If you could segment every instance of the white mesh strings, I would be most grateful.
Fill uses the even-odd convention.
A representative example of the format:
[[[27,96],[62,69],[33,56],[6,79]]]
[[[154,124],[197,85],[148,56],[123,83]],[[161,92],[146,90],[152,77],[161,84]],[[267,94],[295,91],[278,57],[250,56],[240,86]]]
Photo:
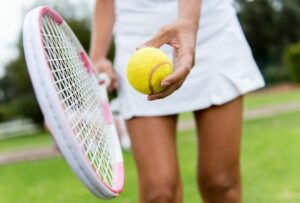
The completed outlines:
[[[111,187],[113,183],[111,157],[111,147],[108,137],[108,132],[109,130],[104,122],[100,105],[101,100],[97,94],[97,83],[87,72],[80,57],[80,51],[74,43],[71,37],[67,35],[60,25],[57,25],[51,16],[45,15],[42,19],[42,31],[43,41],[48,63],[50,67],[53,78],[53,82],[62,105],[68,121],[73,131],[74,135],[95,171],[105,184]]]

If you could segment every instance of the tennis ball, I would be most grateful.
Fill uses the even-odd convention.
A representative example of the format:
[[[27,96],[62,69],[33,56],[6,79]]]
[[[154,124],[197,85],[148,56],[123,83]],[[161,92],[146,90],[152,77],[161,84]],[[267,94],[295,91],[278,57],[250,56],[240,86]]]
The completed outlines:
[[[145,47],[147,48],[142,48],[136,51],[131,57],[128,63],[126,72],[128,80],[132,87],[139,92],[145,94],[149,94],[158,93],[165,89],[161,85],[161,81],[166,77],[173,72],[173,66],[171,61],[165,53],[159,49],[150,47]]]

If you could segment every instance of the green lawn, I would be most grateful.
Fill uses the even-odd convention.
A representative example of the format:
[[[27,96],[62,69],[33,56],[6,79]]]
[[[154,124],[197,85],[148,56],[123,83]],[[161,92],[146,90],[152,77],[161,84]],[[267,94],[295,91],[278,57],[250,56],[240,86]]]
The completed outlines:
[[[300,102],[300,89],[295,89],[297,90],[293,90],[286,92],[281,93],[267,92],[258,92],[250,94],[248,94],[245,98],[245,107],[246,109],[250,109],[260,107],[264,107],[264,106],[280,104],[298,101]]]
[[[8,139],[0,140],[0,153],[6,153],[10,151],[22,150],[30,148],[36,148],[50,146],[52,145],[52,140],[50,136],[47,136],[49,135],[45,133],[43,134],[27,135],[20,137],[16,137]]]
[[[293,203],[300,202],[300,158],[299,154],[300,144],[300,112],[295,112],[276,116],[271,118],[258,119],[245,122],[243,143],[242,150],[242,160],[244,195],[244,203]],[[73,174],[62,158],[55,158],[55,159],[3,166],[0,167],[0,203],[91,203],[102,202],[93,197],[82,185]],[[195,178],[195,167],[196,151],[194,130],[179,133],[178,138],[179,153],[184,186],[184,194],[185,202],[190,203],[200,202],[196,187]],[[136,173],[133,161],[130,153],[124,153],[126,172],[126,180],[125,189],[122,195],[110,203],[134,203],[138,202],[137,198],[136,183]],[[5,145],[10,145],[8,140]],[[49,138],[44,138],[40,140],[46,140]]]
[[[259,119],[246,122],[246,124],[244,128],[245,134],[243,142],[243,154],[242,158],[244,179],[244,187],[245,191],[244,195],[246,202],[277,203],[293,203],[300,202],[300,178],[299,174],[300,166],[300,158],[299,154],[300,144],[300,128],[299,124],[300,118],[300,112],[295,112],[293,113],[285,114],[266,119]]]
[[[245,110],[251,110],[249,109],[259,108],[271,105],[283,104],[286,103],[299,101],[300,103],[300,89],[295,89],[297,90],[291,90],[287,92],[280,93],[276,92],[256,92],[246,95],[244,101]],[[192,119],[192,113],[188,112],[180,114],[180,120],[188,120]]]

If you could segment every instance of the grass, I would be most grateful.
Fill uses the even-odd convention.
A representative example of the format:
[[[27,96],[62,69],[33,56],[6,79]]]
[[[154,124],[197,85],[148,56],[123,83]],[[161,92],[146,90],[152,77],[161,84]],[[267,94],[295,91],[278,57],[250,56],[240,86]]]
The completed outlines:
[[[287,92],[279,92],[281,93],[275,92],[256,92],[246,95],[244,101],[245,110],[250,110],[256,108],[260,108],[265,107],[271,105],[285,104],[286,103],[299,101],[300,103],[300,89],[294,89],[296,90],[291,90]],[[180,116],[180,120],[191,120],[193,116],[191,112],[185,112],[187,113],[182,113]]]
[[[258,119],[245,122],[242,150],[242,163],[244,194],[244,203],[295,203],[300,201],[300,178],[299,174],[300,164],[300,156],[298,156],[300,145],[300,128],[299,124],[300,116],[300,112],[296,112],[275,116],[271,118]],[[3,203],[75,203],[92,203],[101,202],[91,195],[77,179],[70,170],[62,158],[57,158],[41,161],[10,165],[0,167],[0,202]],[[178,136],[178,145],[182,176],[183,174],[184,194],[185,203],[201,202],[196,187],[195,177],[196,141],[194,130],[180,132]],[[124,153],[126,172],[126,180],[125,189],[120,197],[108,202],[115,203],[133,203],[138,202],[136,187],[136,172],[132,158],[130,153]]]
[[[300,112],[295,112],[293,113],[285,114],[267,119],[259,119],[246,122],[245,128],[244,129],[245,133],[243,145],[243,154],[242,158],[243,162],[243,166],[245,197],[246,202],[256,202],[289,203],[300,202],[300,179],[299,175],[300,163],[299,149],[300,145],[300,128],[299,124],[300,116]]]
[[[22,150],[30,148],[37,148],[51,146],[52,144],[52,140],[50,136],[47,135],[49,134],[43,133],[41,134],[27,135],[19,137],[16,137],[8,139],[0,140],[0,153],[7,153],[11,151]]]
[[[287,92],[278,93],[270,92],[258,92],[250,94],[245,97],[245,107],[246,109],[250,109],[272,105],[282,104],[291,102],[300,101],[300,89],[294,89],[296,90],[291,90]]]
[[[48,203],[86,203],[101,202],[87,191],[85,187],[78,180],[66,164],[62,158],[56,158],[47,160],[28,163],[18,164],[5,166],[0,168],[0,177],[1,181],[0,190],[1,195],[0,200],[1,203],[41,203],[39,202]],[[136,197],[134,197],[135,189],[135,173],[133,169],[133,164],[129,154],[125,155],[127,172],[126,189],[124,193],[125,195],[121,197],[123,202],[136,202]]]

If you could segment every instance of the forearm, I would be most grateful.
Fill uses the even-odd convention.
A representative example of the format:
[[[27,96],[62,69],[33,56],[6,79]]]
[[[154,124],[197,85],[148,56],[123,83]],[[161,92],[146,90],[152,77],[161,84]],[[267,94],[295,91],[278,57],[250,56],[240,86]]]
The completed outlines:
[[[90,55],[91,59],[95,62],[101,59],[106,57],[107,53],[109,50],[112,39],[112,33],[115,17],[115,15],[114,0],[96,0],[96,4],[94,13],[93,18],[92,25],[91,42]]]
[[[198,28],[200,16],[202,0],[179,0],[179,18],[183,20],[186,20],[190,22],[197,28]]]

